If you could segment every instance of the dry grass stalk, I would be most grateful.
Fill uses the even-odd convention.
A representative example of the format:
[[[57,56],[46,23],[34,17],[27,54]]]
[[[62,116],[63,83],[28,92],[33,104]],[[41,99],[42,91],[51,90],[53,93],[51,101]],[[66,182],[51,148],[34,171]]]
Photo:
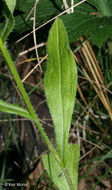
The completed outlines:
[[[35,29],[36,27],[36,8],[39,1],[40,0],[36,0],[36,2],[34,6],[34,12],[33,25],[33,36],[35,49],[37,61],[38,63],[40,62],[39,59],[38,49],[35,47],[37,46],[36,33]],[[39,64],[39,67],[42,72],[42,70],[41,65]]]
[[[86,42],[88,43],[82,45],[82,46],[79,50],[81,57],[83,60],[85,64],[83,65],[85,66],[81,65],[81,67],[86,77],[96,92],[100,99],[107,111],[109,115],[111,120],[112,120],[112,111],[109,100],[105,85],[104,84],[104,78],[99,65],[97,61],[96,57],[89,42]],[[85,103],[84,97],[83,100]],[[81,41],[83,40],[81,37]],[[80,91],[80,94],[82,97],[81,93]]]

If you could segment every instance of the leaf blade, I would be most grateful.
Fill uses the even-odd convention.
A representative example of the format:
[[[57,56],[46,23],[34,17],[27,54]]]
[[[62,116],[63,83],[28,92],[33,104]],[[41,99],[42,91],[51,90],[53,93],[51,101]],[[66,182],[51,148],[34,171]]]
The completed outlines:
[[[56,19],[50,31],[48,42],[48,60],[47,69],[44,80],[45,93],[46,93],[47,100],[49,107],[53,120],[55,127],[56,138],[57,150],[60,156],[66,165],[67,154],[68,152],[68,138],[71,119],[72,114],[75,100],[77,81],[77,72],[76,65],[73,58],[72,54],[69,48],[67,35],[63,24],[61,20],[60,19]]]
[[[66,28],[70,43],[71,43],[77,40],[83,35],[88,36],[89,35],[93,43],[99,47],[101,47],[106,40],[108,39],[112,39],[112,1],[108,0],[103,0],[105,1],[99,0],[86,0],[88,1],[84,3],[79,6],[76,7],[74,13],[72,14],[66,14],[61,16],[62,21],[63,20],[65,27]],[[76,3],[80,1],[81,0],[76,0]]]
[[[89,4],[91,4],[96,7],[99,13],[100,18],[101,17],[106,16],[110,17],[108,16],[112,16],[112,1],[108,0],[102,0],[104,1],[100,0],[87,0]]]
[[[2,100],[0,100],[0,111],[12,114],[15,114],[29,119],[33,119],[29,113],[28,111],[21,107],[16,105],[14,105],[10,103],[8,103]]]
[[[73,14],[65,15],[61,16],[61,20],[62,19],[64,23],[68,34],[69,40],[71,43],[79,39],[80,37],[80,36],[84,35],[88,36],[89,35],[93,43],[98,46],[101,47],[104,41],[105,41],[109,38],[112,39],[112,16],[110,17],[97,17],[90,15],[85,15],[81,13],[74,12]]]

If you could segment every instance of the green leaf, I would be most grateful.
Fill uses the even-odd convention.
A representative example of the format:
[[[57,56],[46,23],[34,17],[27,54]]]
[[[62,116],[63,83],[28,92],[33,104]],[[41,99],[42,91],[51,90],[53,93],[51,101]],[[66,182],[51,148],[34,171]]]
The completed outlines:
[[[68,190],[70,189],[68,185],[67,181],[62,170],[61,169],[59,165],[55,159],[52,154],[47,154],[49,155],[43,155],[42,158],[43,163],[46,170],[47,170],[48,174],[52,181],[58,188],[60,190],[66,190],[64,189]],[[71,144],[69,147],[68,158],[67,156],[68,161],[67,159],[67,164],[66,169],[67,167],[70,176],[72,180],[73,186],[74,184],[74,189],[77,190],[78,174],[78,170],[79,154],[79,145],[77,144]]]
[[[0,111],[12,114],[14,114],[24,117],[24,118],[33,119],[29,113],[28,111],[23,108],[16,105],[14,105],[10,103],[8,103],[2,100],[0,100]]]
[[[8,0],[3,1],[5,2],[1,2],[3,3],[2,7],[3,5],[3,14],[5,21],[5,25],[4,22],[0,24],[0,35],[3,41],[4,42],[5,42],[7,38],[13,29],[14,25],[14,22],[13,13],[16,1],[17,0],[10,0],[12,1]]]
[[[112,1],[110,0],[88,0],[88,3],[91,4],[96,7],[98,12],[99,12],[99,16],[101,17],[106,16],[110,17],[108,16],[112,16]]]
[[[90,7],[90,5],[85,4],[85,3],[76,8],[73,14],[65,15],[61,16],[61,18],[63,21],[68,34],[69,40],[71,43],[75,41],[80,38],[80,36],[84,35],[86,36],[90,36],[91,39],[94,44],[100,47],[102,46],[103,42],[105,42],[108,38],[112,39],[112,16],[109,17],[110,13],[104,13],[106,12],[103,8],[102,4],[98,4],[99,0],[97,3],[100,7],[95,7],[99,9],[102,8],[102,9],[104,12],[102,12],[103,15],[105,14],[107,16],[96,16],[90,14],[96,12],[96,10]],[[105,6],[106,11],[108,9],[108,10],[110,9],[109,6],[109,4],[112,10],[112,0],[110,4],[108,3],[108,8],[106,8]],[[91,1],[89,2],[95,2],[95,0]],[[107,5],[107,4],[105,5],[106,7]],[[99,12],[101,13],[101,11]],[[111,12],[112,14],[112,11]]]
[[[25,0],[23,4],[23,0],[17,0],[17,3],[16,8],[24,12],[26,12],[21,16],[23,17],[19,16],[15,17],[15,21],[16,23],[15,27],[15,31],[21,33],[30,29],[31,30],[32,30],[33,20],[34,14],[33,12],[27,20],[26,19],[31,10],[34,6],[35,2],[35,0]],[[61,4],[62,4],[60,0],[58,0],[55,2],[54,2],[50,0],[40,0],[37,5],[36,10],[36,26],[39,26],[47,21],[55,15],[59,14],[61,9],[60,10]]]
[[[73,109],[74,107],[75,99],[77,84],[77,70],[75,62],[71,52],[69,48],[68,40],[66,31],[62,22],[60,19],[56,19],[50,31],[48,41],[48,58],[47,71],[45,75],[44,82],[45,91],[49,108],[52,116],[55,128],[56,140],[57,150],[61,159],[62,159],[65,165],[66,165],[67,158],[68,152],[68,143],[69,131]]]

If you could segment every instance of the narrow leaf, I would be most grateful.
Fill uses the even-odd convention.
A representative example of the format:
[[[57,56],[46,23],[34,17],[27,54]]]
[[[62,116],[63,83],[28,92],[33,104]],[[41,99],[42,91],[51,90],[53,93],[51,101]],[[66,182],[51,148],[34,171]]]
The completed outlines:
[[[55,128],[56,140],[57,150],[61,158],[64,162],[66,165],[66,161],[68,152],[68,141],[69,131],[73,109],[75,101],[76,90],[77,84],[77,70],[76,65],[71,52],[69,48],[68,40],[66,31],[62,22],[60,19],[56,19],[56,20],[51,28],[48,40],[48,58],[47,71],[44,79],[45,91],[49,107],[53,120]]]
[[[23,108],[16,105],[14,105],[10,103],[8,103],[2,100],[0,100],[0,111],[2,111],[7,113],[14,114],[24,117],[24,118],[33,119],[29,113],[28,111]]]

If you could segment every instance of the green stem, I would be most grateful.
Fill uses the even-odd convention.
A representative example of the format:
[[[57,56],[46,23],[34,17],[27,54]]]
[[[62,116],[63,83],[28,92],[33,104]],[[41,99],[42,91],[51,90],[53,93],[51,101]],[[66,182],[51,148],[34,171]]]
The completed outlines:
[[[40,123],[37,117],[32,105],[26,92],[19,76],[13,62],[7,49],[0,36],[0,48],[6,60],[12,74],[14,78],[20,92],[26,104],[29,111],[29,113],[30,113],[38,128],[45,142],[50,150],[54,156],[58,163],[61,167],[62,168],[65,175],[65,176],[70,188],[70,190],[74,190],[73,184],[69,174],[62,161],[58,155],[58,154],[55,149],[51,143],[49,139],[44,131],[44,130],[40,124]]]

